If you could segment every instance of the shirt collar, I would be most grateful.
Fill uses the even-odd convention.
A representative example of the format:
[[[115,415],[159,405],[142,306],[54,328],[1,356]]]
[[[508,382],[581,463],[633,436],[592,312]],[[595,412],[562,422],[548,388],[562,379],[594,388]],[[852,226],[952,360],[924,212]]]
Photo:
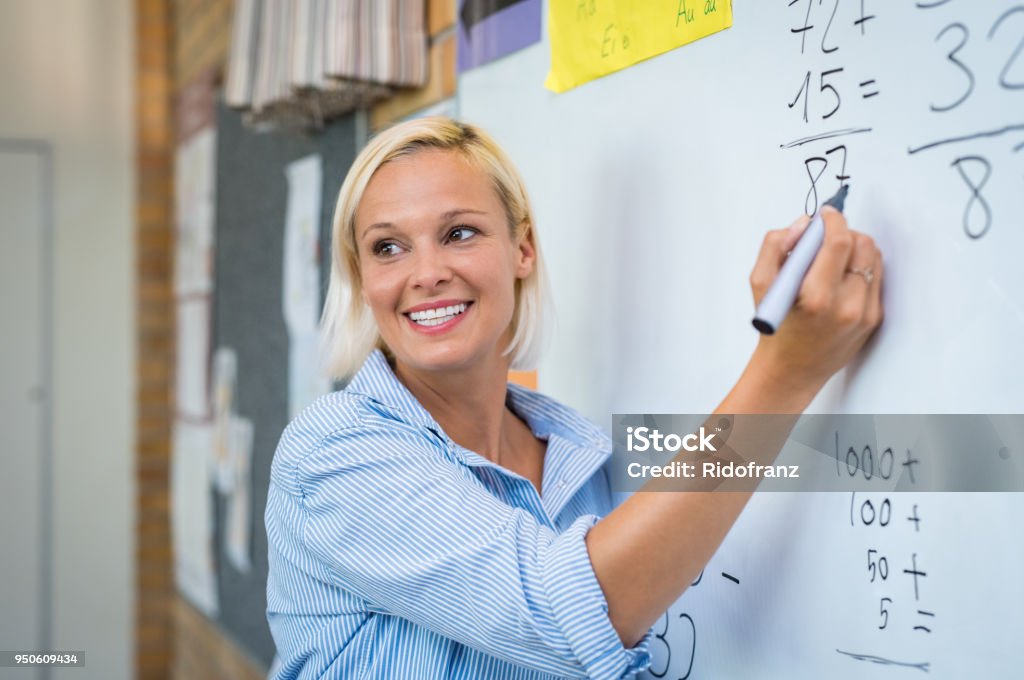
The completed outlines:
[[[397,378],[380,349],[375,349],[369,356],[361,368],[346,387],[346,391],[361,394],[368,397],[400,419],[412,424],[422,426],[432,430],[446,440],[450,441],[440,426],[429,413]]]
[[[544,490],[542,502],[550,518],[556,517],[571,497],[608,461],[612,453],[612,441],[595,425],[575,411],[540,393],[509,383],[507,387],[506,402],[515,413],[527,423],[534,435],[548,442],[542,484]],[[479,468],[492,468],[507,476],[517,475],[453,441],[430,414],[396,377],[382,352],[375,349],[346,388],[348,392],[358,393],[370,398],[383,410],[399,420],[431,430],[449,446],[449,450],[467,466]]]
[[[509,383],[507,387],[507,402],[514,412],[526,422],[536,436],[542,439],[549,439],[553,436],[557,436],[578,447],[596,449],[611,454],[611,444],[609,439],[598,427],[574,410],[545,395],[515,384]]]
[[[602,430],[578,413],[551,398],[529,389],[510,383],[507,387],[507,402],[511,409],[524,420],[538,438],[548,440],[554,435],[566,440],[577,447],[594,449],[611,455],[611,442]],[[416,424],[429,428],[448,440],[440,425],[397,378],[382,352],[378,349],[372,352],[360,370],[349,383],[345,390],[367,396],[410,424]]]

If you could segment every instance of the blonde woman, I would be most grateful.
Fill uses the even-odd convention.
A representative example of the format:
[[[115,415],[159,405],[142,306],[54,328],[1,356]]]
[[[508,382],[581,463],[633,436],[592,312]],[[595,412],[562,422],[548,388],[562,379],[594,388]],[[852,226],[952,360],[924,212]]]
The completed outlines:
[[[288,426],[275,453],[266,514],[269,547],[268,618],[281,661],[280,678],[625,678],[646,667],[648,629],[697,575],[738,517],[750,493],[640,493],[613,509],[607,473],[611,444],[603,432],[564,404],[506,382],[509,368],[530,368],[537,357],[546,292],[543,260],[524,185],[502,150],[480,129],[447,118],[427,118],[398,125],[376,136],[357,158],[340,190],[333,227],[332,273],[322,324],[333,375],[348,381],[346,389],[323,397]],[[775,336],[762,338],[739,381],[716,410],[720,413],[800,413],[828,378],[851,359],[881,320],[881,255],[868,237],[849,230],[839,212],[826,212],[826,241],[801,290],[798,304]],[[800,223],[768,234],[750,279],[759,300],[800,233]],[[872,267],[874,280],[847,273]]]

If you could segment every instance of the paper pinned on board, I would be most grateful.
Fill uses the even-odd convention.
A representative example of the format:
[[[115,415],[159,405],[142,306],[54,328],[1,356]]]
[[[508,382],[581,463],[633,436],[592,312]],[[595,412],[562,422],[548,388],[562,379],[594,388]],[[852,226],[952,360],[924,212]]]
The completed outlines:
[[[538,42],[541,38],[542,20],[542,0],[461,0],[457,18],[457,69],[460,74],[468,70],[493,61]]]
[[[174,283],[176,295],[180,296],[212,293],[214,283],[213,265],[216,171],[216,133],[214,127],[207,127],[196,133],[178,147],[175,160],[176,218]]]
[[[199,424],[179,421],[174,425],[171,486],[172,500],[172,532],[175,581],[179,590],[192,604],[210,618],[218,614],[217,573],[213,547],[214,535],[213,505],[211,499],[210,459],[213,445],[213,428],[207,424]]]
[[[570,2],[549,2],[549,26],[551,45],[551,68],[544,85],[550,90],[560,93],[732,26],[732,0],[681,0],[677,2],[634,2],[630,0],[581,0]]]
[[[214,354],[211,402],[213,412],[211,461],[210,472],[214,486],[226,498],[227,510],[225,529],[223,533],[224,551],[231,565],[244,574],[251,570],[250,548],[251,542],[251,468],[253,441],[253,422],[236,414],[235,399],[238,375],[238,361],[235,349],[221,346]]]
[[[316,332],[320,306],[320,277],[319,254],[320,214],[322,190],[322,162],[319,154],[312,154],[289,164],[285,170],[288,186],[285,221],[283,301],[283,309],[286,325],[290,335]]]
[[[322,190],[322,162],[320,154],[313,154],[290,163],[287,168],[288,194],[286,210],[283,273],[283,311],[289,336],[289,417],[294,418],[317,397],[329,391],[331,383],[320,371],[321,364],[317,355],[318,324],[321,306],[320,289],[320,255],[319,244]]]
[[[232,420],[235,414],[235,394],[237,382],[237,356],[235,350],[229,347],[220,347],[215,352],[212,364],[213,381],[211,399],[213,414],[214,439],[212,461],[212,474],[217,490],[223,493],[231,493],[234,482],[234,473],[232,469]]]
[[[178,146],[175,165],[175,189],[176,211],[174,285],[177,315],[176,319],[177,339],[176,349],[175,398],[178,417],[198,422],[208,418],[208,368],[210,344],[210,298],[213,288],[216,163],[216,133],[214,127],[205,127],[189,137]]]
[[[233,479],[227,507],[226,528],[224,535],[225,544],[224,548],[229,561],[239,572],[248,573],[251,569],[250,549],[251,541],[251,468],[253,441],[253,424],[249,419],[233,416],[230,420],[231,442],[230,446],[231,468]]]
[[[201,422],[208,418],[208,364],[210,348],[211,326],[211,310],[208,296],[192,296],[178,299],[176,314],[176,348],[177,366],[175,374],[175,397],[177,416],[195,422]]]

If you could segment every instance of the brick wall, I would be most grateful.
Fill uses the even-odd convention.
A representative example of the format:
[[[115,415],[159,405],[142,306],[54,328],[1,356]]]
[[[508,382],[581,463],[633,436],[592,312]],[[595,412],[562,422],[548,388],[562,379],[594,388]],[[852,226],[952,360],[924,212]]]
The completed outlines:
[[[173,330],[171,272],[173,246],[171,217],[172,191],[171,142],[174,130],[171,109],[172,84],[168,50],[173,38],[168,0],[135,0],[136,61],[136,136],[137,192],[136,213],[137,273],[137,414],[136,470],[137,496],[135,675],[140,678],[166,678],[171,659],[171,636],[170,607],[173,595],[173,580],[169,517],[170,398],[173,363]]]
[[[137,173],[136,210],[137,270],[138,415],[136,451],[137,513],[135,676],[140,678],[199,677],[262,678],[262,673],[205,619],[181,601],[174,588],[170,522],[170,460],[175,338],[173,283],[173,165],[176,122],[174,102],[179,89],[208,66],[223,64],[230,37],[231,0],[136,0],[136,122]]]

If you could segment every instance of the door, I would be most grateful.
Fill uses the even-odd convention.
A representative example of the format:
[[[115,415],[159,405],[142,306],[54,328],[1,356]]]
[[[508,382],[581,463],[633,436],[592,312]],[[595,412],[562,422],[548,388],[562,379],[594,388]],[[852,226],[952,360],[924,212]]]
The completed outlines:
[[[51,155],[49,146],[40,142],[26,142],[0,139],[0,575],[0,639],[4,650],[45,651],[49,644],[51,512],[52,504],[49,394],[50,378],[51,247],[50,206]],[[41,678],[49,675],[43,669],[19,670],[16,677]]]

